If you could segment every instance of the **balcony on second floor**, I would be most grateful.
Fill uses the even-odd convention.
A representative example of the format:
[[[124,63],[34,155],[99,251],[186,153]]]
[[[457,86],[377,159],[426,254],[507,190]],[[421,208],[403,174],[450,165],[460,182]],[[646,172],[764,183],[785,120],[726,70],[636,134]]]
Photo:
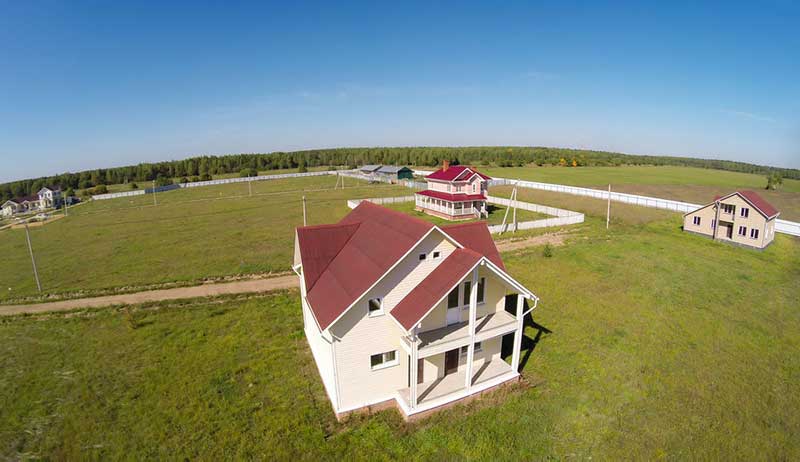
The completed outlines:
[[[418,333],[419,342],[418,347],[418,358],[423,358],[458,348],[469,344],[469,322],[460,322],[443,327]],[[475,332],[475,341],[478,342],[515,331],[517,324],[517,318],[503,309],[486,315],[476,319]],[[403,346],[408,352],[412,348],[408,338],[403,337]]]

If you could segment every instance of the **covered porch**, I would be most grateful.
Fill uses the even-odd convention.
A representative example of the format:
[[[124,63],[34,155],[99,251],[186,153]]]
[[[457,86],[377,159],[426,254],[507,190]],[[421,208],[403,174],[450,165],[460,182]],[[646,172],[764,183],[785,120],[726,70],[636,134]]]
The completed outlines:
[[[434,212],[433,214],[447,218],[460,219],[478,218],[487,215],[486,204],[485,200],[448,200],[440,198],[435,198],[420,194],[415,194],[415,205],[418,210],[429,212]]]
[[[493,387],[516,378],[520,375],[507,363],[501,359],[497,358],[486,362],[475,370],[472,376],[470,388],[465,387],[467,368],[462,366],[455,372],[417,385],[416,406],[412,406],[411,396],[413,387],[408,387],[398,390],[397,399],[406,415],[410,415],[432,409],[466,397]]]

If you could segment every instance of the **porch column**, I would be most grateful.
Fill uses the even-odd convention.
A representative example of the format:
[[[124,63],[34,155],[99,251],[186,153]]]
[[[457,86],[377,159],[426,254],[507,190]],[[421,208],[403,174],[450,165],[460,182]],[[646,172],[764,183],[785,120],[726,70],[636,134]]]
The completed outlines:
[[[410,366],[411,374],[410,401],[410,406],[413,410],[417,406],[418,380],[418,358],[417,335],[417,329],[415,326],[411,338],[411,362]]]
[[[719,201],[715,201],[715,209],[716,207],[715,216],[715,225],[713,229],[712,230],[712,240],[716,240],[717,238],[717,233],[720,226],[719,219],[720,211],[720,207],[721,205]]]
[[[521,349],[521,342],[523,331],[523,326],[524,322],[523,318],[524,298],[521,294],[517,294],[517,304],[516,308],[517,326],[514,336],[512,363],[511,365],[514,372],[518,372]]]
[[[465,380],[465,387],[469,390],[472,384],[473,361],[474,355],[475,332],[477,301],[477,286],[479,281],[478,274],[478,266],[473,270],[470,288],[469,311],[469,319],[468,328],[470,338],[467,353],[466,375]]]

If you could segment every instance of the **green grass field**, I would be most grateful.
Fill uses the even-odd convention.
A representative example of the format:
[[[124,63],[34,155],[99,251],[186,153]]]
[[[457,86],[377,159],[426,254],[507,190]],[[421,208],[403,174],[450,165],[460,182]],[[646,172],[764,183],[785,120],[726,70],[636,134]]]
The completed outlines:
[[[40,228],[31,228],[30,233],[45,295],[96,295],[114,290],[130,291],[153,285],[172,283],[185,284],[198,282],[206,278],[247,274],[289,271],[293,255],[294,228],[303,224],[301,196],[307,196],[308,224],[335,222],[347,213],[346,199],[408,194],[408,189],[399,186],[373,185],[348,179],[345,190],[332,190],[337,180],[333,176],[253,182],[251,198],[247,183],[171,191],[155,195],[158,206],[153,206],[153,195],[92,202],[70,209],[69,216]],[[36,297],[37,291],[26,246],[24,230],[8,229],[0,232],[0,302]]]
[[[727,194],[738,189],[748,189],[755,190],[781,211],[781,219],[800,221],[800,180],[785,179],[781,189],[777,191],[765,191],[766,178],[760,175],[687,167],[661,166],[623,166],[621,167],[584,167],[576,168],[542,167],[480,168],[491,176],[605,189],[610,182],[614,191],[683,201],[692,203],[705,204],[713,201],[715,196]]]
[[[629,223],[622,215],[607,233],[602,218],[591,216],[547,259],[539,246],[503,255],[510,273],[542,297],[533,320],[547,331],[527,326],[522,365],[528,386],[505,391],[465,406],[449,409],[419,423],[407,426],[394,410],[337,424],[303,336],[298,292],[292,291],[265,296],[198,300],[140,307],[133,311],[134,329],[123,311],[111,309],[31,317],[0,318],[0,457],[12,459],[133,459],[408,460],[509,460],[564,459],[627,460],[678,459],[723,460],[796,460],[800,455],[800,316],[800,240],[781,235],[765,252],[736,248],[682,232],[675,216]]]

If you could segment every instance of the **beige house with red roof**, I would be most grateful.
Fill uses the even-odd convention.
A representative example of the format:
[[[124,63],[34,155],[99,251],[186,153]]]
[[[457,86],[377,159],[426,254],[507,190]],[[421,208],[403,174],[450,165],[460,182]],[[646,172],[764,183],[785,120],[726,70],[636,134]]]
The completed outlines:
[[[487,197],[488,183],[491,178],[468,166],[450,166],[448,161],[444,161],[442,168],[426,176],[427,189],[415,193],[415,209],[436,216],[450,220],[462,220],[482,217],[487,215]]]
[[[324,385],[337,417],[364,408],[398,407],[406,418],[450,404],[518,378],[518,370],[524,318],[537,304],[538,298],[507,273],[485,223],[481,222],[440,226],[364,201],[337,224],[301,227],[296,230],[294,268],[300,279],[304,330]],[[501,357],[503,336],[508,336],[510,363]]]
[[[708,204],[684,215],[683,231],[705,235],[724,242],[761,249],[767,247],[774,239],[776,220],[781,213],[754,191],[738,191],[721,197],[717,197],[714,202]]]

